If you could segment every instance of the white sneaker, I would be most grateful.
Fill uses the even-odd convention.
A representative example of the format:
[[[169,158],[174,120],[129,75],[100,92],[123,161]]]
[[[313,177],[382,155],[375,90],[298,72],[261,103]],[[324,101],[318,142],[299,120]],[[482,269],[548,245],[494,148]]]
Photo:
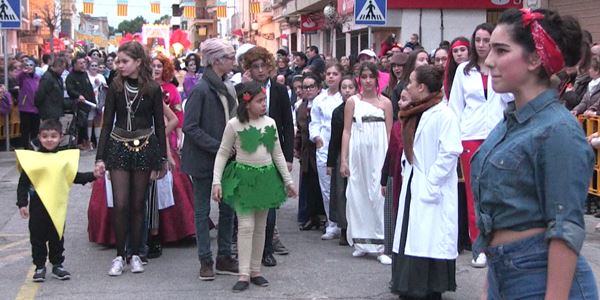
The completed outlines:
[[[331,240],[336,238],[340,236],[339,235],[335,233],[337,232],[333,232],[329,231],[331,232],[325,232],[321,237],[322,240]]]
[[[112,265],[108,273],[109,276],[119,276],[123,273],[124,269],[124,262],[122,257],[120,256],[119,256],[112,260]]]
[[[482,268],[486,267],[487,259],[485,254],[484,253],[480,253],[477,258],[471,260],[471,266],[475,268]]]
[[[131,272],[134,273],[140,273],[144,272],[143,262],[142,262],[141,258],[137,255],[133,255],[130,262],[131,268]]]
[[[367,252],[365,252],[361,250],[356,249],[356,250],[353,251],[352,256],[355,257],[359,257],[367,255]]]
[[[378,256],[377,259],[381,264],[386,265],[390,265],[392,264],[392,260],[388,255],[382,254]]]

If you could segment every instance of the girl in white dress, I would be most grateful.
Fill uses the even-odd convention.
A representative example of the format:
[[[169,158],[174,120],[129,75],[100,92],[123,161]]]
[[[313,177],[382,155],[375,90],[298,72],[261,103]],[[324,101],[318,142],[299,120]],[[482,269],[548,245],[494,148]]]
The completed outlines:
[[[369,253],[376,253],[380,262],[384,264],[391,264],[391,259],[383,254],[384,248],[384,198],[381,194],[378,180],[385,157],[392,123],[392,105],[389,99],[382,95],[378,88],[378,73],[376,65],[372,63],[362,63],[359,72],[359,94],[348,99],[346,105],[344,115],[344,129],[342,138],[341,159],[340,173],[344,176],[349,178],[346,193],[347,200],[346,211],[348,223],[347,234],[348,243],[354,247],[353,257],[363,256]]]

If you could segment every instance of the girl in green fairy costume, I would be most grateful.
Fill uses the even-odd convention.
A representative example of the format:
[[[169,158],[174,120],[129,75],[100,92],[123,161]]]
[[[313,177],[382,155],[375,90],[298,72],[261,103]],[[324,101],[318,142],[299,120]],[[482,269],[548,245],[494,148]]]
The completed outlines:
[[[223,201],[235,209],[238,216],[238,238],[239,280],[233,287],[233,292],[240,292],[248,288],[250,282],[259,286],[268,286],[268,282],[261,274],[260,270],[265,238],[266,221],[269,208],[277,208],[289,197],[296,197],[296,192],[278,138],[275,121],[266,115],[266,97],[264,88],[257,82],[248,82],[236,86],[239,105],[237,111],[237,116],[227,123],[219,150],[216,157],[213,175],[213,187],[212,196],[215,201]]]

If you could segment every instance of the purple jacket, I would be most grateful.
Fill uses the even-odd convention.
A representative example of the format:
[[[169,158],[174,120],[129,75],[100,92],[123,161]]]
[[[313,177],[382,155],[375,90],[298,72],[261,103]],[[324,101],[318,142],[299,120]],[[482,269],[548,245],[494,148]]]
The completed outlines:
[[[20,87],[18,97],[17,99],[18,103],[19,112],[26,112],[38,114],[38,110],[34,103],[35,94],[38,88],[40,77],[39,75],[32,73],[26,73],[24,72],[19,75],[17,79]]]
[[[191,91],[198,82],[202,76],[202,74],[201,73],[193,74],[189,74],[189,73],[185,76],[183,85],[184,89],[185,98],[188,98],[191,92]]]

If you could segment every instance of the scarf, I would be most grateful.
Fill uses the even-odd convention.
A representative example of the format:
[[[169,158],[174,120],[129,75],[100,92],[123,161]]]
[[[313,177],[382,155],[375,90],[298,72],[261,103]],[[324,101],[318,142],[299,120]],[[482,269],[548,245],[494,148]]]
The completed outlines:
[[[402,123],[402,138],[404,146],[404,151],[408,161],[412,166],[414,155],[414,139],[418,120],[424,111],[425,111],[441,102],[442,98],[442,92],[438,92],[429,95],[424,99],[418,102],[413,101],[406,107],[400,110],[400,116]]]
[[[228,114],[230,118],[234,117],[236,115],[237,103],[236,99],[224,83],[223,78],[218,76],[211,67],[207,67],[204,72],[202,78],[207,81],[210,86],[215,89],[221,95],[227,97],[227,106]]]

